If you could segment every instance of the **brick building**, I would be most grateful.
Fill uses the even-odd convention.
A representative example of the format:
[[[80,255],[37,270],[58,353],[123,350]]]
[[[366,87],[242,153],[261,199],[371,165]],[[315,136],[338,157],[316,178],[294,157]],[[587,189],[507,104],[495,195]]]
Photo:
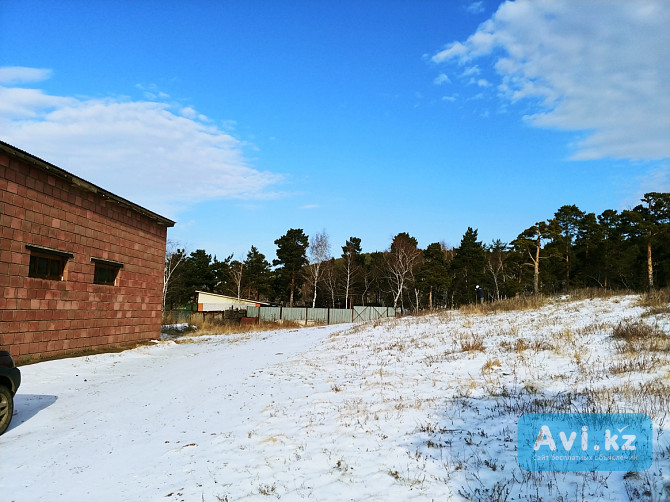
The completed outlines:
[[[86,351],[129,346],[160,336],[164,264],[167,228],[173,226],[174,222],[113,194],[36,157],[0,141],[0,310],[0,350],[9,350],[18,362]]]

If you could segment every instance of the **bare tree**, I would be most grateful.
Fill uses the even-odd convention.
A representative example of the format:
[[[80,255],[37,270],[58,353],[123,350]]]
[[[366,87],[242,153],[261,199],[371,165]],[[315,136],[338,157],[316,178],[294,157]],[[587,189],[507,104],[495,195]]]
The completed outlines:
[[[495,239],[488,248],[489,254],[488,252],[486,267],[487,271],[490,272],[493,278],[495,290],[495,300],[500,300],[500,287],[499,283],[501,276],[504,276],[504,270],[505,252],[508,246],[507,243],[503,243],[500,239]]]
[[[233,260],[230,265],[230,272],[237,289],[237,299],[240,300],[241,296],[242,280],[243,278],[244,262],[236,260]]]
[[[310,258],[310,262],[308,266],[308,276],[313,289],[312,307],[316,307],[317,291],[319,282],[322,278],[322,274],[325,268],[325,264],[330,258],[330,247],[328,235],[325,230],[320,233],[315,234],[310,240],[308,250]]]
[[[371,286],[371,280],[366,270],[364,270],[363,273],[362,289],[360,294],[361,298],[361,305],[364,306],[366,305],[366,300],[369,290]]]
[[[324,280],[327,289],[330,295],[332,308],[335,308],[336,304],[336,299],[338,283],[337,271],[335,261],[332,257],[329,261],[324,264]]]
[[[167,295],[172,278],[173,279],[175,271],[184,260],[186,257],[185,249],[179,249],[179,243],[169,238],[166,243],[166,250],[164,272],[164,280],[162,302],[163,309],[165,309]]]
[[[389,282],[391,286],[394,300],[394,310],[400,301],[402,305],[402,294],[409,286],[414,276],[414,270],[421,256],[421,251],[417,246],[418,244],[415,238],[411,237],[406,233],[400,233],[394,237],[390,250],[385,255]]]

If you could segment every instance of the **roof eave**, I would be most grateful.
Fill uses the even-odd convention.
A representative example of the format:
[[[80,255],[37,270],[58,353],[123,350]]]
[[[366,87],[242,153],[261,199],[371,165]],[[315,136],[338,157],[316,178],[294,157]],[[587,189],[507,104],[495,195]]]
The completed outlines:
[[[169,227],[173,227],[175,222],[126,199],[106,190],[40,158],[4,142],[0,140],[0,150],[5,152],[66,181],[72,185],[76,186],[110,200],[124,207],[137,212],[153,220],[157,223]]]

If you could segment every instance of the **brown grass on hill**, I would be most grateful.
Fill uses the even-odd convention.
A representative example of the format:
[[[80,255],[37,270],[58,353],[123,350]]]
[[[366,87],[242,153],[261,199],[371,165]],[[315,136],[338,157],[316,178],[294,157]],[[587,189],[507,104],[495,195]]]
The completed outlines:
[[[661,314],[670,314],[670,288],[662,288],[664,289],[653,290],[643,294],[640,299],[640,305],[648,309],[645,315],[649,316]]]
[[[511,311],[530,310],[539,308],[546,304],[546,298],[542,295],[524,295],[518,297],[481,304],[472,304],[461,306],[459,310],[465,314],[492,314]]]
[[[225,335],[246,333],[262,331],[271,331],[281,329],[296,329],[305,327],[304,323],[300,323],[287,321],[277,322],[265,322],[257,324],[243,324],[235,322],[220,322],[209,320],[197,320],[188,323],[188,327],[184,329],[168,328],[163,327],[162,332],[167,334],[172,337],[177,337],[181,335],[195,336],[210,335]]]

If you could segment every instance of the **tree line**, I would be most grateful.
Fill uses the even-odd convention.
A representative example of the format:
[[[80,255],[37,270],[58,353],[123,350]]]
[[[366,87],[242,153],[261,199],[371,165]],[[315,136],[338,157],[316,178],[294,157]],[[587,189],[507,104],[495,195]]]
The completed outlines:
[[[363,253],[360,238],[351,236],[333,255],[329,237],[325,230],[310,237],[301,229],[290,229],[275,241],[277,257],[271,262],[253,245],[243,261],[237,260],[231,255],[221,260],[201,249],[188,253],[172,243],[167,246],[163,305],[167,309],[183,308],[193,303],[198,290],[280,305],[343,308],[359,305],[392,306],[403,311],[439,308],[453,308],[476,301],[475,286],[483,287],[489,301],[529,294],[555,294],[577,288],[593,287],[639,291],[670,286],[670,193],[649,192],[634,209],[619,211],[608,209],[599,215],[584,212],[574,205],[561,206],[551,218],[536,223],[523,231],[510,243],[496,239],[487,244],[478,240],[478,230],[468,227],[458,247],[450,248],[442,242],[435,242],[420,250],[417,240],[405,231],[394,236],[388,250]]]

